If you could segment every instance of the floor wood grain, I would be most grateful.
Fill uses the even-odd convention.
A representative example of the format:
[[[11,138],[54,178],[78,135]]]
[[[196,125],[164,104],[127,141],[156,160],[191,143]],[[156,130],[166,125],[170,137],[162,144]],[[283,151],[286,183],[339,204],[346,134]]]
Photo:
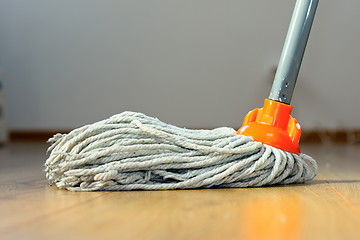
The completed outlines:
[[[318,160],[320,170],[318,176],[312,182],[305,184],[247,189],[220,189],[165,191],[99,192],[74,193],[48,186],[43,171],[43,164],[46,158],[45,153],[47,144],[29,143],[12,143],[0,149],[0,239],[158,239],[309,239],[360,239],[360,145],[304,145],[302,151],[311,155]]]

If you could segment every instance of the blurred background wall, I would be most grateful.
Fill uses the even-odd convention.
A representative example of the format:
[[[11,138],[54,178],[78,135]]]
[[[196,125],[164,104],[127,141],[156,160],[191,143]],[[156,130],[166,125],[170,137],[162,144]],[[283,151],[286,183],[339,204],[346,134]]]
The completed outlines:
[[[240,126],[244,115],[251,109],[261,106],[263,100],[268,94],[287,30],[295,1],[279,0],[266,1],[234,0],[219,1],[211,0],[112,0],[65,0],[59,1],[37,0],[0,0],[0,75],[6,97],[7,122],[9,130],[30,130],[69,129],[106,118],[113,114],[126,110],[139,111],[176,125],[187,127],[205,127],[230,126],[236,128]],[[320,1],[292,103],[295,109],[294,115],[305,129],[343,129],[360,128],[360,46],[360,0],[326,0]]]

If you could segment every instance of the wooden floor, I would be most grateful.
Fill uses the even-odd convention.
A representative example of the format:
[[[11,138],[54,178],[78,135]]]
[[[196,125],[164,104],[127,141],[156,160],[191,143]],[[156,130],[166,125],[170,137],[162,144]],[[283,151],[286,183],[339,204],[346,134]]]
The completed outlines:
[[[307,184],[245,189],[221,189],[199,190],[165,191],[101,192],[90,192],[80,193],[61,190],[48,186],[42,170],[46,158],[45,153],[46,145],[38,143],[16,143],[0,148],[0,239],[157,239],[288,239],[346,239],[353,240],[360,239],[360,146],[334,145],[336,146],[306,145],[302,147],[302,151],[315,157],[319,161],[320,170],[316,179]]]

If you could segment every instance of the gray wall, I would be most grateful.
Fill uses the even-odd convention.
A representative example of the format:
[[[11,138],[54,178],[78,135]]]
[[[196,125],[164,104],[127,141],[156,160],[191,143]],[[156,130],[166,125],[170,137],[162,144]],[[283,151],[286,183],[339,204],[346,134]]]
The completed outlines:
[[[270,88],[274,69],[277,64],[295,1],[279,0],[266,1],[164,0],[125,0],[121,1],[69,0],[58,1],[40,0],[0,0],[0,66],[7,98],[7,110],[10,129],[16,130],[72,128],[106,118],[111,115],[126,110],[140,111],[176,125],[190,127],[207,127],[226,126],[239,127],[246,112],[256,107],[260,107]],[[304,128],[359,128],[360,79],[360,1],[354,0],[341,1],[327,0],[320,2],[293,100],[294,114]]]

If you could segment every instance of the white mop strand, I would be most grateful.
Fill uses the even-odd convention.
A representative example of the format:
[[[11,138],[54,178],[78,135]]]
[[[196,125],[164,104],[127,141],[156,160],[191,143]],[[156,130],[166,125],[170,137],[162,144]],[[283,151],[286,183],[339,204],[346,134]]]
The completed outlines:
[[[223,127],[210,130],[191,130],[170,125],[140,113],[130,112],[124,112],[113,116],[108,119],[76,129],[67,134],[57,134],[48,141],[52,144],[47,151],[51,153],[45,164],[46,176],[51,184],[55,184],[58,188],[76,191],[113,190],[132,190],[136,189],[153,190],[202,188],[252,187],[279,184],[300,183],[313,179],[317,170],[317,165],[314,159],[304,154],[294,154],[254,141],[248,137],[236,134],[235,129]]]

